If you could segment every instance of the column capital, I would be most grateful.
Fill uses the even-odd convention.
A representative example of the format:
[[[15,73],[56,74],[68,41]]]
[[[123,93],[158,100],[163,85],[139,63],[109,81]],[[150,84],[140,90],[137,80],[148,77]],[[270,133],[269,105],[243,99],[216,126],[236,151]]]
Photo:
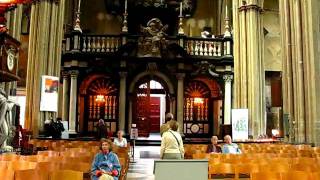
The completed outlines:
[[[67,77],[71,74],[67,71],[62,71],[61,74],[64,79],[69,78]]]
[[[250,4],[248,5],[245,3],[241,5],[239,9],[239,11],[242,11],[253,10],[261,13],[263,10],[262,6],[259,4]]]
[[[79,72],[78,70],[73,70],[69,71],[69,73],[72,78],[76,78],[78,76]]]
[[[120,77],[123,78],[127,77],[127,74],[129,73],[125,72],[119,72]]]
[[[233,75],[227,74],[228,75],[223,75],[223,78],[225,82],[232,82],[233,78]]]
[[[183,80],[185,77],[185,73],[178,73],[177,72],[176,77],[178,80]]]

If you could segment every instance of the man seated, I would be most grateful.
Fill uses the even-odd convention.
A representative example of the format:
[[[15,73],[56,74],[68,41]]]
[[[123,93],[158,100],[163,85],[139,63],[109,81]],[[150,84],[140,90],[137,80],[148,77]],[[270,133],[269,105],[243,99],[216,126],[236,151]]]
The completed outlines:
[[[230,135],[226,135],[224,138],[225,143],[222,148],[222,153],[229,154],[241,154],[241,150],[239,148],[237,144],[233,143],[232,142],[231,136]]]

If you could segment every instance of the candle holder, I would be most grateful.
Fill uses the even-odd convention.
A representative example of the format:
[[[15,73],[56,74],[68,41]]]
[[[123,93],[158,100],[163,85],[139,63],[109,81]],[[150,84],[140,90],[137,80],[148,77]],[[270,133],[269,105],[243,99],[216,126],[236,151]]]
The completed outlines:
[[[180,35],[184,35],[183,22],[183,17],[181,14],[179,17],[179,25],[178,34]]]
[[[128,17],[127,9],[128,7],[127,0],[125,0],[125,4],[123,17],[124,19],[123,18],[123,23],[122,32],[128,33],[126,32],[128,32],[127,21],[127,15]]]
[[[123,15],[124,18],[123,23],[122,32],[128,32],[127,21],[128,12],[127,14],[126,10]]]

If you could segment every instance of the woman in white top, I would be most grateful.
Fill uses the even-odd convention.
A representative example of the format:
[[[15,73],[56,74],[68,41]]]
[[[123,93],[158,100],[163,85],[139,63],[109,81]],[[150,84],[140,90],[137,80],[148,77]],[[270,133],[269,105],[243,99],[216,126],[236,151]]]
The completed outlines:
[[[122,130],[119,130],[117,133],[117,138],[114,138],[114,144],[119,147],[127,147],[127,142],[126,138],[123,137],[124,133]]]
[[[160,157],[162,159],[183,159],[184,157],[184,151],[183,142],[181,136],[177,131],[178,127],[178,123],[175,121],[173,120],[169,122],[169,127],[171,128],[167,131],[163,133],[161,142]]]

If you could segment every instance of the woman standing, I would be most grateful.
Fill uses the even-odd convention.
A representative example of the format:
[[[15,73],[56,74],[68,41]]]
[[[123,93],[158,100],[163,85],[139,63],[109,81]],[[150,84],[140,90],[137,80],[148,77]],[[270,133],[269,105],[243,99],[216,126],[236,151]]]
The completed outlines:
[[[160,158],[163,159],[183,159],[184,157],[184,151],[183,142],[180,134],[177,132],[178,128],[178,123],[175,121],[170,121],[169,124],[170,129],[167,131],[163,133],[162,137],[160,154]]]
[[[92,164],[91,170],[92,174],[92,180],[118,180],[120,173],[121,167],[119,161],[119,160],[116,154],[112,152],[112,141],[106,139],[102,139],[101,142],[101,148],[100,146],[101,151],[96,155]]]

